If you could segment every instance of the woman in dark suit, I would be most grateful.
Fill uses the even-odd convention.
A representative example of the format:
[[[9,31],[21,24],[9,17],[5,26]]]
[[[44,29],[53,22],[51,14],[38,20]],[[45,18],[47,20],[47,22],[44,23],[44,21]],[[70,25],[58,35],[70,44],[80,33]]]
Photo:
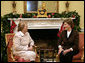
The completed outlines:
[[[74,55],[78,53],[79,49],[78,45],[79,43],[79,33],[75,30],[73,28],[73,23],[72,19],[65,19],[67,20],[63,20],[65,21],[63,22],[65,30],[61,32],[63,33],[60,34],[60,37],[58,41],[58,53],[60,60],[60,62],[72,62],[72,59]]]

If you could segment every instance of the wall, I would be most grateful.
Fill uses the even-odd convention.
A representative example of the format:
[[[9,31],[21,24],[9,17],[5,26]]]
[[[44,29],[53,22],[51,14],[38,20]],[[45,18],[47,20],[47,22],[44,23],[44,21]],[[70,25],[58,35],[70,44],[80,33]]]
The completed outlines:
[[[11,6],[12,2],[13,1],[1,1],[1,16],[2,16],[11,12],[12,12],[12,4]]]
[[[75,9],[77,13],[78,11],[78,15],[79,14],[81,18],[80,19],[80,27],[84,29],[84,1],[69,1],[69,11],[74,11]],[[66,1],[59,1],[59,13],[60,13],[66,10],[65,5]]]
[[[69,3],[69,10],[72,11],[76,10],[81,17],[80,20],[80,27],[84,29],[84,1],[69,1],[70,5]],[[12,3],[14,1],[1,1],[1,16],[2,16],[9,13],[13,12]],[[56,9],[56,5],[57,7],[56,3],[58,2],[54,1],[45,1],[47,6],[45,7],[47,7],[47,11],[52,11],[57,12],[55,11]],[[24,1],[16,1],[16,10],[18,14],[20,14],[24,13]],[[59,1],[59,13],[60,13],[66,10],[66,9],[65,5],[66,1]],[[49,5],[49,3],[50,3],[50,4]],[[53,3],[54,3],[54,4],[53,5]]]
[[[69,2],[73,4],[70,4],[70,6],[69,10],[71,11],[76,10],[80,16],[81,17],[80,20],[80,25],[84,30],[84,2],[82,0],[81,2],[79,1],[75,2],[77,1],[71,1]]]
[[[47,12],[56,12],[57,9],[56,5],[57,7],[57,1],[42,1],[46,3]]]
[[[13,10],[12,5],[13,1],[1,1],[1,16],[2,16],[9,13],[13,12]],[[16,10],[18,14],[20,14],[24,13],[24,2],[22,1],[15,1],[16,3]]]
[[[16,9],[17,13],[21,14],[24,13],[24,1],[16,1]]]

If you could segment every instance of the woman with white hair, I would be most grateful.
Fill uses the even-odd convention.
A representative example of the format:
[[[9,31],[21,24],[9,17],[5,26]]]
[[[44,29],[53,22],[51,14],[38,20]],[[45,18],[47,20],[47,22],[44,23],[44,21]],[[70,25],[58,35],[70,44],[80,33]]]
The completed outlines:
[[[25,61],[29,61],[30,60],[31,61],[35,61],[36,55],[36,54],[33,50],[34,42],[30,36],[30,35],[27,31],[27,24],[24,22],[20,22],[18,26],[18,31],[15,35],[13,39],[13,54],[20,57],[20,58],[24,58]]]

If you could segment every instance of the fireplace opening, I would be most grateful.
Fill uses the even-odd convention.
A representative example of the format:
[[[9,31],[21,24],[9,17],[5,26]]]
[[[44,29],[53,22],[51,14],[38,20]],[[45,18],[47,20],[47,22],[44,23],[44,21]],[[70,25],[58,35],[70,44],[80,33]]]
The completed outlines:
[[[30,29],[27,31],[31,34],[30,35],[34,41],[36,43],[34,44],[42,48],[55,48],[53,49],[57,48],[57,41],[58,39],[57,34],[59,30],[60,29]]]

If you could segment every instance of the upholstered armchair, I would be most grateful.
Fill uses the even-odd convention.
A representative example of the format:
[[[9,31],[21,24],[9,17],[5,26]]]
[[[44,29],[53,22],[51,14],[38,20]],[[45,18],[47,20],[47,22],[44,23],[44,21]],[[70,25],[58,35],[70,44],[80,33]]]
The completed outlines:
[[[73,56],[73,62],[83,62],[84,60],[84,32],[80,32],[79,35],[79,53],[77,55]]]
[[[73,58],[72,62],[84,62],[84,32],[80,32],[79,35],[79,53],[77,55],[73,56]],[[60,62],[58,53],[56,56],[56,61],[59,62]]]
[[[7,33],[9,34],[5,34],[6,42],[7,50],[8,62],[30,62],[30,60],[26,61],[22,58],[21,58],[18,56],[13,55],[12,51],[13,39],[13,38],[15,34],[13,33]],[[39,62],[39,58],[38,53],[36,56],[36,58],[35,62]],[[37,50],[36,51],[37,46],[34,46],[34,49],[36,53],[37,53]]]

